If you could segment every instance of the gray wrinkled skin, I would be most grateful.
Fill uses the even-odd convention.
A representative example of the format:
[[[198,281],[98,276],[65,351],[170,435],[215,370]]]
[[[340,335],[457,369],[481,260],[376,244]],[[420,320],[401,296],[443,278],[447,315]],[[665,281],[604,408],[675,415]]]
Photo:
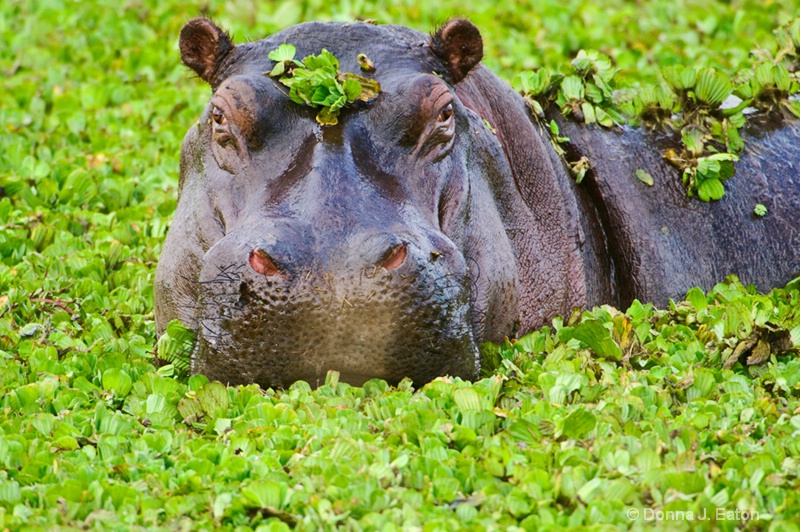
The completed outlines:
[[[256,382],[262,386],[287,386],[300,378],[317,386],[331,368],[354,385],[376,377],[395,383],[408,376],[418,385],[444,374],[474,379],[478,372],[477,343],[526,332],[575,307],[608,303],[623,306],[636,297],[661,304],[698,284],[706,289],[732,271],[763,288],[785,283],[800,271],[800,190],[797,172],[800,150],[797,123],[754,132],[724,200],[710,205],[686,198],[676,171],[661,160],[664,140],[642,131],[610,132],[560,121],[562,132],[570,137],[569,159],[587,155],[593,164],[584,186],[577,186],[520,97],[478,62],[483,49],[476,29],[466,21],[450,21],[433,37],[402,27],[307,22],[265,39],[235,46],[209,21],[194,19],[181,34],[182,59],[214,90],[208,105],[182,144],[179,204],[156,272],[155,312],[159,335],[173,318],[196,330],[199,340],[192,358],[192,370],[229,384]],[[282,43],[295,44],[300,58],[326,48],[340,60],[340,71],[361,73],[355,56],[365,52],[377,68],[366,75],[379,81],[383,91],[374,101],[345,108],[336,126],[322,128],[315,121],[316,110],[290,102],[285,88],[264,74],[275,64],[266,55]],[[651,191],[634,177],[637,168],[649,170],[658,183]],[[750,214],[755,203],[765,203],[770,213],[761,221]]]
[[[477,375],[477,342],[512,335],[519,324],[515,251],[492,198],[489,179],[507,188],[513,178],[498,142],[478,115],[462,105],[451,84],[431,72],[447,70],[426,44],[430,37],[404,28],[312,23],[292,28],[263,41],[237,46],[216,69],[221,74],[209,80],[216,90],[198,124],[187,135],[182,148],[180,202],[157,269],[156,312],[159,332],[175,317],[199,333],[191,369],[227,383],[257,382],[263,386],[286,386],[299,378],[317,385],[331,368],[339,371],[343,380],[357,384],[378,376],[394,383],[408,376],[420,384],[442,374],[472,378]],[[315,121],[315,110],[290,102],[283,87],[263,74],[275,64],[266,55],[284,41],[296,44],[299,58],[326,48],[340,59],[340,71],[360,72],[355,56],[366,51],[378,69],[372,76],[380,82],[383,90],[375,101],[345,109],[337,126],[321,128]],[[404,257],[395,265],[390,254],[400,246]],[[215,122],[216,107],[226,116],[224,127]],[[263,252],[270,262],[252,257]]]

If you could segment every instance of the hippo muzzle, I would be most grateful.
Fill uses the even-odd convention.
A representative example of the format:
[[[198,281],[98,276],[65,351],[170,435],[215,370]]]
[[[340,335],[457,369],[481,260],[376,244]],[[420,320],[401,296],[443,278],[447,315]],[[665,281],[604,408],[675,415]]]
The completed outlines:
[[[285,224],[255,222],[237,229],[214,245],[205,256],[199,278],[198,323],[201,334],[193,359],[193,371],[215,376],[224,382],[238,383],[255,382],[284,387],[299,379],[318,386],[330,368],[338,370],[343,380],[358,385],[374,377],[395,383],[407,376],[420,383],[446,373],[466,378],[475,377],[477,349],[470,325],[466,265],[459,255],[451,262],[437,257],[453,251],[422,238],[402,240],[394,235],[379,234],[355,239],[357,244],[326,247],[324,255],[315,252],[314,230],[303,231]]]

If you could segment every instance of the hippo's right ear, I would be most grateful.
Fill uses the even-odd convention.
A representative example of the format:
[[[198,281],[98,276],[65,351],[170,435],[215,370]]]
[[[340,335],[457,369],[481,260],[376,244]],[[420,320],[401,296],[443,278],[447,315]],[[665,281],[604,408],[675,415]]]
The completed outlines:
[[[483,56],[483,43],[480,30],[467,19],[456,18],[448,21],[435,32],[431,39],[431,49],[445,64],[454,83],[460,82],[481,60]]]
[[[189,20],[180,31],[179,45],[182,62],[196,72],[199,77],[213,86],[217,85],[216,78],[219,73],[219,67],[227,55],[232,51],[235,46],[228,34],[209,20],[201,17]]]

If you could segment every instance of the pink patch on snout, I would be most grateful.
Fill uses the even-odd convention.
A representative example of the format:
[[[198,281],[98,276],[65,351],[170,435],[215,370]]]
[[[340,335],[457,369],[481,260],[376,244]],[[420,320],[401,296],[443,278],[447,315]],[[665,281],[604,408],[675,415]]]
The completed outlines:
[[[251,251],[249,258],[249,263],[253,270],[260,274],[267,276],[273,276],[279,274],[280,270],[271,257],[266,252],[259,248],[256,248]]]
[[[392,270],[398,268],[405,261],[407,254],[407,247],[406,243],[402,243],[395,246],[389,250],[380,262],[379,265],[387,270]]]

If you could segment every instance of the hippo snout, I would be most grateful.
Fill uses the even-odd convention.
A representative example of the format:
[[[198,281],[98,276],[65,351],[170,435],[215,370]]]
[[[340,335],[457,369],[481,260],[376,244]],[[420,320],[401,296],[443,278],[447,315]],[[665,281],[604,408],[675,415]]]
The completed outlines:
[[[193,370],[230,384],[253,382],[266,386],[287,386],[299,378],[319,385],[330,369],[339,371],[343,380],[358,385],[373,377],[396,383],[406,376],[421,384],[443,373],[473,379],[477,370],[477,347],[469,323],[469,299],[463,260],[445,260],[424,237],[412,238],[384,232],[354,237],[326,245],[313,239],[293,239],[284,234],[276,238],[262,238],[253,246],[245,235],[256,228],[251,227],[225,237],[207,252],[200,278],[199,315],[200,337],[193,359]],[[281,231],[272,225],[261,232],[273,235]],[[434,247],[444,249],[441,241]]]

